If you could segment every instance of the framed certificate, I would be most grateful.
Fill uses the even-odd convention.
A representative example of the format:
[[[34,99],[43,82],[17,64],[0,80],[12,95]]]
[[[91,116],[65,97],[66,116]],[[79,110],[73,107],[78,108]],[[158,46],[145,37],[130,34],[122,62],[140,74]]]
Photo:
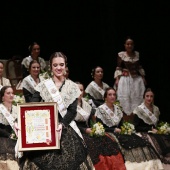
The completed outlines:
[[[57,134],[56,129],[58,126],[58,118],[57,103],[55,102],[34,102],[32,103],[22,103],[17,105],[18,113],[18,126],[20,130],[18,130],[19,150],[20,151],[41,150],[56,149],[60,149],[60,145]]]

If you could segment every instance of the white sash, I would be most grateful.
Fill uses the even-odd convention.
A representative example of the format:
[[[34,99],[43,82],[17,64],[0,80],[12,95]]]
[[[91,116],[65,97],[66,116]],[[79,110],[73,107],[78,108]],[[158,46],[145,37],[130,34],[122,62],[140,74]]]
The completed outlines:
[[[77,106],[77,114],[75,118],[76,121],[86,121],[87,122],[90,115],[90,113],[86,112],[84,109],[79,106]]]
[[[138,106],[145,112],[143,113],[146,113],[149,118],[150,118],[154,125],[156,125],[157,121],[158,121],[155,115],[151,112],[150,111],[148,108],[143,105]]]
[[[1,112],[7,120],[11,127],[14,131],[17,136],[16,128],[15,130],[14,125],[15,119],[13,117],[6,108],[3,104],[0,104],[0,108]]]
[[[92,80],[91,85],[103,96],[104,96],[104,92],[106,92],[100,87],[93,81]]]
[[[58,109],[62,117],[64,117],[66,115],[67,111],[67,109],[60,94],[53,81],[51,80],[53,79],[48,79],[43,82],[43,83],[46,88],[42,90],[44,91],[43,92],[47,95],[49,94],[54,102],[57,102],[58,105]],[[72,120],[70,124],[70,125],[83,140],[83,137],[74,120]]]

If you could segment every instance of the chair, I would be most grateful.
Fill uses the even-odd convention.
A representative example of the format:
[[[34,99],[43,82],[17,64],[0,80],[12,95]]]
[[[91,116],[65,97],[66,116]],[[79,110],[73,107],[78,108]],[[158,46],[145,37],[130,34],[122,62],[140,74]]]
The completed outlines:
[[[9,79],[12,86],[12,87],[16,87],[16,86],[20,81],[21,79],[22,81],[22,66],[21,68],[22,57],[20,55],[16,55],[14,56],[6,62],[6,77]]]

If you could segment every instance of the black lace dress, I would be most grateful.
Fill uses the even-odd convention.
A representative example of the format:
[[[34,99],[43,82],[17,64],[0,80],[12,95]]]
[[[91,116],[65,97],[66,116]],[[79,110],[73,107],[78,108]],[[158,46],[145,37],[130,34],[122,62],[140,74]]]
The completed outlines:
[[[63,123],[64,125],[60,141],[60,149],[58,150],[47,150],[24,152],[24,156],[21,158],[20,162],[20,166],[22,170],[28,169],[31,170],[37,169],[46,170],[83,170],[85,169],[90,170],[94,170],[93,165],[90,158],[88,154],[87,148],[84,142],[78,135],[75,131],[69,124],[75,118],[76,114],[77,103],[77,99],[75,99],[73,103],[68,106],[66,115],[62,118],[58,113],[59,118],[59,122]],[[37,92],[33,95],[32,102],[36,102],[41,101],[41,98],[39,92]],[[62,86],[60,89],[61,90]]]

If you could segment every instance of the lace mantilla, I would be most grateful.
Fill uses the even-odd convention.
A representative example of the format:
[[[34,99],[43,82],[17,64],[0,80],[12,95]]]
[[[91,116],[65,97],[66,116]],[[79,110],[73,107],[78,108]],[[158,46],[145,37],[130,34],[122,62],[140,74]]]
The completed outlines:
[[[61,89],[61,90],[60,94],[64,102],[66,107],[67,107],[72,103],[73,103],[75,99],[79,97],[81,93],[79,88],[77,84],[70,80],[65,80],[65,82]],[[41,93],[40,93],[41,97],[46,101],[44,102],[53,102],[53,100],[49,92],[47,90],[44,96],[41,95]],[[43,81],[41,82],[36,86],[36,90],[40,92],[42,91],[46,88],[44,84],[42,83],[45,81]],[[46,81],[48,80],[44,80]]]
[[[112,112],[114,116],[112,116],[109,114],[108,113],[103,107],[104,105],[104,108],[106,104],[104,104],[100,106],[99,105],[98,109],[97,109],[95,114],[96,116],[97,117],[102,120],[103,123],[109,127],[116,126],[118,125],[121,120],[123,116],[123,114],[120,108],[121,107],[119,107],[115,105],[114,106],[114,112]],[[116,118],[116,119],[113,118],[117,117]]]

